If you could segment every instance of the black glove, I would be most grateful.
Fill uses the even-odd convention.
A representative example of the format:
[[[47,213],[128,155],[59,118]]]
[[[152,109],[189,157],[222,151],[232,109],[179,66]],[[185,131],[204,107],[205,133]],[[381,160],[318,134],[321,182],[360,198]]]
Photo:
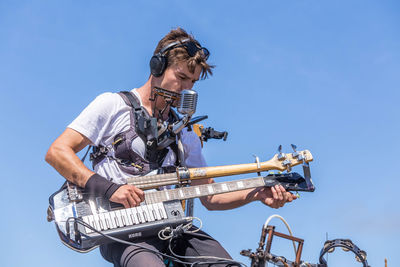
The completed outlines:
[[[85,190],[90,194],[95,196],[102,197],[108,199],[112,198],[111,197],[114,193],[122,184],[117,184],[110,181],[100,175],[96,173],[90,177],[87,182],[85,186]]]

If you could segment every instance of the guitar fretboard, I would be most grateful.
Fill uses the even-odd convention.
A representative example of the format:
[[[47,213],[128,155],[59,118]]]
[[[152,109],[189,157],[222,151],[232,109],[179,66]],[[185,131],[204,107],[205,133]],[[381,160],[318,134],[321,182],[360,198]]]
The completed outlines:
[[[145,200],[146,204],[156,203],[161,202],[173,200],[181,200],[193,198],[230,192],[259,187],[261,186],[265,186],[265,183],[263,177],[258,177],[256,178],[252,178],[232,181],[215,183],[193,186],[179,188],[160,191],[145,192]]]

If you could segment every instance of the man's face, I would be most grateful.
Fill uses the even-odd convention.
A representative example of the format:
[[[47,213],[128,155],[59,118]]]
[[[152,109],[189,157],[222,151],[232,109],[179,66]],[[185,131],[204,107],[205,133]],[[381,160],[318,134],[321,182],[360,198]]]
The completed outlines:
[[[201,73],[201,68],[198,64],[196,67],[194,73],[191,73],[188,68],[186,62],[179,62],[179,63],[172,65],[165,70],[163,76],[159,77],[159,84],[154,85],[173,92],[180,93],[186,89],[192,89],[192,88],[196,81],[198,81]],[[160,111],[164,109],[167,104],[163,98],[159,97],[156,102],[156,108]]]
[[[196,67],[194,73],[191,73],[188,68],[186,62],[180,62],[171,66],[166,69],[164,75],[160,78],[162,78],[160,87],[167,90],[178,93],[185,89],[191,89],[196,81],[198,81],[201,73],[201,68],[198,64]]]

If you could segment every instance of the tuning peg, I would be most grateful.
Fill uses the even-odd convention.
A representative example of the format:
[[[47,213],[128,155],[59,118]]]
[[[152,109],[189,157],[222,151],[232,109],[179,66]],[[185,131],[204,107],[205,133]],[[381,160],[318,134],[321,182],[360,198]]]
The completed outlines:
[[[291,146],[294,152],[292,154],[293,159],[294,158],[298,158],[300,156],[298,152],[297,151],[297,146],[293,144],[291,144]]]
[[[291,144],[291,146],[294,151],[295,152],[296,152],[297,146],[293,144]]]
[[[298,158],[296,159],[300,161],[304,160],[304,159],[303,155],[298,152],[297,151],[297,146],[293,144],[291,144],[292,150],[293,148],[294,153],[292,153],[292,157],[294,158]]]
[[[281,144],[278,148],[278,160],[283,161],[282,164],[285,168],[286,167],[287,172],[290,172],[291,170],[291,161],[287,159],[286,155],[284,154],[286,153],[282,153],[282,146]]]
[[[278,150],[278,160],[283,160],[287,157],[286,156],[283,152],[282,154],[282,145],[279,145]]]
[[[282,164],[286,167],[286,170],[288,173],[291,172],[292,168],[291,163],[289,160],[285,160]]]

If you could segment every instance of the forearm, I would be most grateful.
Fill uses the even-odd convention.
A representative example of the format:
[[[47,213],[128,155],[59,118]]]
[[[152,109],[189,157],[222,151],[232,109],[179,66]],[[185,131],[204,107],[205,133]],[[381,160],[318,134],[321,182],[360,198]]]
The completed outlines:
[[[209,210],[225,210],[237,208],[241,206],[245,205],[251,202],[258,200],[258,189],[247,189],[245,190],[215,195],[205,197],[201,198],[202,204]]]
[[[87,181],[94,173],[85,166],[78,157],[73,149],[66,146],[62,146],[55,144],[50,147],[50,148],[46,155],[46,161],[52,166],[64,177],[69,181],[81,187],[84,187]]]
[[[50,147],[46,155],[45,160],[52,166],[64,177],[69,181],[81,187],[85,186],[88,179],[95,173],[90,170],[83,164],[76,154],[84,148],[91,143],[90,140],[81,134],[71,129],[67,128],[53,143]]]

